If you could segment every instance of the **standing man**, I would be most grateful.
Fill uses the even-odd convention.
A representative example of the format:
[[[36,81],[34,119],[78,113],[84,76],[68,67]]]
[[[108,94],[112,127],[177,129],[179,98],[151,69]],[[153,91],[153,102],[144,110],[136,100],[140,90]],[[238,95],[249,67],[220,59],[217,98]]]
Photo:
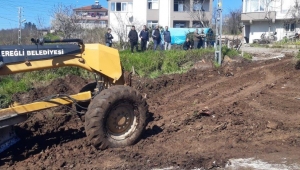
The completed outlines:
[[[203,42],[203,48],[206,48],[207,39],[206,38],[206,34],[204,33],[204,29],[202,29],[202,31],[200,35],[202,36]]]
[[[147,42],[149,41],[149,33],[146,27],[146,24],[145,26],[144,24],[143,29],[140,33],[139,36],[141,39],[141,51],[145,51],[146,49]]]
[[[200,42],[201,37],[198,33],[198,29],[197,28],[194,32],[193,36],[194,44],[194,49],[199,49],[199,44],[200,46],[199,40]]]
[[[111,33],[111,29],[109,27],[106,34],[105,33],[105,38],[106,46],[111,47],[112,47],[112,41],[113,37]]]
[[[163,27],[160,27],[160,33],[161,39],[160,44],[160,48],[163,52],[164,48],[164,37],[163,33],[164,35],[164,31]]]
[[[159,47],[161,40],[161,36],[160,32],[158,24],[152,32],[152,36],[154,43],[154,52],[156,49],[158,45]]]
[[[129,41],[130,39],[131,49],[132,54],[133,52],[134,46],[136,46],[136,51],[138,51],[138,43],[137,45],[138,41],[138,34],[136,30],[135,31],[135,26],[133,25],[128,35]]]
[[[169,30],[168,29],[168,25],[167,27],[166,25],[165,30],[163,34],[164,38],[164,47],[166,51],[167,49],[170,50],[171,48],[171,35]]]
[[[200,32],[199,37],[200,35],[199,40],[199,47],[197,48],[204,48],[205,46],[204,38],[205,34],[204,36],[204,30],[202,29],[200,29]]]

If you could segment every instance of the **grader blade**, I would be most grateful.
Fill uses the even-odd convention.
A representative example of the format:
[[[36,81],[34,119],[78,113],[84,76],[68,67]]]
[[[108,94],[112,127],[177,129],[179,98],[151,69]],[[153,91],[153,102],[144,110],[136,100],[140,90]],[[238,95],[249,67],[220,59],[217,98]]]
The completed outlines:
[[[2,152],[17,142],[19,139],[16,135],[13,130],[13,125],[15,125],[26,120],[27,118],[27,114],[33,112],[42,110],[63,105],[71,104],[75,101],[72,100],[81,101],[86,101],[91,99],[91,93],[89,90],[88,92],[84,92],[73,95],[71,95],[68,97],[60,97],[58,94],[58,98],[54,98],[46,101],[42,101],[21,105],[19,105],[5,109],[0,110],[0,153]]]
[[[5,150],[6,150],[10,147],[16,143],[20,140],[16,135],[14,131],[13,126],[7,126],[7,127],[0,129],[1,136],[0,141],[0,153],[1,153]]]
[[[21,122],[25,120],[26,120],[26,115],[10,114],[5,114],[0,117],[0,153],[7,149],[14,144],[19,141],[19,138],[15,134],[13,125]]]

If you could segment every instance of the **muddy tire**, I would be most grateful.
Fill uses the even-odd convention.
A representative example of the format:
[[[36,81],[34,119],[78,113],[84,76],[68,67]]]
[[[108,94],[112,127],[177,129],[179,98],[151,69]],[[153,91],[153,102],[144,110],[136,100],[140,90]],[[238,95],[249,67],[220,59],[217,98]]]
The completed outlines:
[[[92,100],[85,115],[85,126],[86,134],[91,143],[97,148],[102,150],[108,147],[122,147],[134,144],[139,140],[147,124],[147,120],[148,106],[146,101],[138,91],[128,86],[119,85],[117,86],[113,86],[108,89],[105,89]]]

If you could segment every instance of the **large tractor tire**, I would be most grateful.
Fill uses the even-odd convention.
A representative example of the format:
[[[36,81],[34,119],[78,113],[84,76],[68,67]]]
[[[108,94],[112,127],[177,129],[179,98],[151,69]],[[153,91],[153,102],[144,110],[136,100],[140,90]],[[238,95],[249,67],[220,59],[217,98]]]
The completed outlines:
[[[104,90],[93,99],[90,104],[86,113],[85,118],[85,128],[87,136],[91,143],[97,148],[102,150],[108,147],[122,147],[135,144],[140,138],[147,124],[148,105],[145,98],[136,90],[128,86],[116,85]]]

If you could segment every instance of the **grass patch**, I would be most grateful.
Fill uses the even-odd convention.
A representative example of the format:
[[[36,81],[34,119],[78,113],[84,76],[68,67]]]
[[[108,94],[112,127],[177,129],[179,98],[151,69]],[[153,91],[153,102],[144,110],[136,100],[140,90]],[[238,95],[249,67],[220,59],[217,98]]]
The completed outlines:
[[[7,107],[10,103],[11,105],[12,95],[19,92],[24,92],[28,91],[30,87],[29,82],[25,79],[21,78],[21,79],[16,78],[12,76],[5,76],[7,77],[2,77],[0,80],[0,107],[2,108]]]
[[[227,55],[229,57],[234,57],[239,56],[240,52],[236,50],[228,48],[227,46],[223,46],[222,49],[222,56],[226,56]]]
[[[52,69],[22,73],[17,74],[13,75],[3,76],[0,79],[0,108],[5,108],[9,106],[12,102],[12,95],[16,93],[23,92],[25,92],[34,87],[38,87],[42,85],[46,85],[48,83],[52,80],[58,78],[63,77],[70,74],[77,75],[83,77],[88,78],[92,76],[89,72],[83,69],[75,67],[61,67],[63,68]]]
[[[252,60],[252,58],[253,58],[251,54],[244,52],[243,57],[244,58],[248,60]]]
[[[131,71],[133,66],[138,74],[143,77],[148,77],[155,78],[163,74],[182,73],[190,69],[194,62],[194,61],[198,61],[208,56],[214,56],[214,49],[210,48],[208,49],[201,49],[186,51],[181,50],[159,51],[150,51],[133,53],[133,54],[129,51],[121,51],[120,54],[122,65],[126,71]]]
[[[295,56],[297,60],[300,60],[300,49],[299,51],[296,56]]]
[[[264,44],[252,43],[251,45],[250,43],[250,47],[258,47],[265,48],[269,48],[269,45],[268,44]]]
[[[295,61],[296,65],[295,63],[295,69],[299,70],[300,68],[300,49],[299,51],[295,57]]]

